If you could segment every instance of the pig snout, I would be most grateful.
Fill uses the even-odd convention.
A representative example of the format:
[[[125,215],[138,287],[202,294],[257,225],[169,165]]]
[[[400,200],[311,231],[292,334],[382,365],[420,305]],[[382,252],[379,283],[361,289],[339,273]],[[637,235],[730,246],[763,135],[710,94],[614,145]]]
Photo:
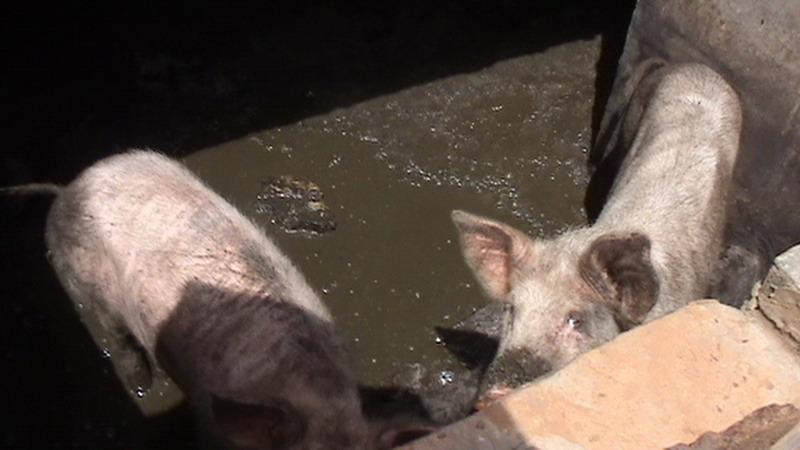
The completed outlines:
[[[480,394],[476,403],[476,409],[481,409],[511,393],[515,389],[553,370],[554,366],[547,360],[525,349],[509,349],[497,358],[488,368],[481,384]]]

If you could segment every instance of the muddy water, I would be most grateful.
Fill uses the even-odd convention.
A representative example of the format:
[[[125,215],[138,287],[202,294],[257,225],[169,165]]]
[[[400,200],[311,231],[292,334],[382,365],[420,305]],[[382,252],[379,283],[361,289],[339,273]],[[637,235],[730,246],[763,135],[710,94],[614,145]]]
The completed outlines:
[[[582,202],[587,180],[585,171],[599,44],[598,39],[566,43],[539,53],[499,62],[482,70],[441,79],[281,127],[263,130],[223,144],[198,151],[185,158],[185,164],[267,230],[323,296],[353,353],[354,364],[361,380],[370,384],[385,384],[408,363],[427,363],[448,356],[436,343],[433,326],[455,324],[486,302],[462,261],[449,214],[455,207],[505,220],[536,236],[549,235],[585,221]],[[286,174],[318,184],[338,225],[335,231],[317,236],[289,234],[256,212],[255,201],[264,179]]]

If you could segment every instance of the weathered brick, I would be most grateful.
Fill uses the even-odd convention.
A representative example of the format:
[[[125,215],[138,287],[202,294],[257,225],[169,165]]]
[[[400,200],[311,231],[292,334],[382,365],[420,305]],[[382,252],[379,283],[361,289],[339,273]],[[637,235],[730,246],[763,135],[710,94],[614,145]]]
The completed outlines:
[[[653,322],[625,333],[613,341],[581,356],[562,370],[525,387],[467,419],[406,447],[410,450],[459,449],[605,449],[622,450],[661,449],[685,442],[692,442],[705,432],[725,430],[757,409],[773,404],[800,406],[800,357],[784,344],[775,330],[749,315],[714,301],[700,301]]]

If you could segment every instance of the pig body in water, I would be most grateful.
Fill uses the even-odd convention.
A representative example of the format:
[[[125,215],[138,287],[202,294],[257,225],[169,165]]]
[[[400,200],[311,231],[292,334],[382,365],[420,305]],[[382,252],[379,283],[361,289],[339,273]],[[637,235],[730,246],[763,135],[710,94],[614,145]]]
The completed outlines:
[[[156,152],[135,150],[104,159],[85,170],[75,181],[60,190],[47,218],[46,240],[53,266],[65,290],[79,306],[93,309],[105,326],[121,336],[132,335],[153,363],[162,367],[186,392],[196,412],[202,442],[212,448],[327,449],[369,449],[390,447],[402,432],[396,421],[370,426],[362,413],[356,382],[347,365],[345,351],[336,334],[330,314],[301,274],[262,231],[180,164]]]
[[[592,226],[575,229],[553,239],[533,239],[507,225],[458,211],[453,213],[465,259],[490,299],[510,304],[513,310],[502,335],[499,354],[512,355],[529,379],[561,367],[580,354],[614,338],[623,331],[670,312],[706,295],[712,281],[712,268],[720,257],[724,228],[726,199],[739,146],[741,112],[737,95],[724,79],[705,65],[677,65],[652,72],[647,81],[654,89],[634,95],[639,111],[636,123],[630,123],[631,145],[600,216]]]

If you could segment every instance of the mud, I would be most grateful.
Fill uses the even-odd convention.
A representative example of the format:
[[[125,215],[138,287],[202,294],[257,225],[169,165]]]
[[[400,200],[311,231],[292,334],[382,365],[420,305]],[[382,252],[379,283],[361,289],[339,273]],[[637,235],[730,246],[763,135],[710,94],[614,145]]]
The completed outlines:
[[[270,177],[262,183],[262,192],[256,196],[255,209],[256,213],[264,215],[270,223],[277,225],[284,231],[292,233],[322,234],[336,229],[336,222],[323,200],[323,194],[315,183],[297,179],[288,175],[276,177]]]
[[[220,193],[257,221],[271,225],[252,210],[263,180],[286,173],[316,183],[325,194],[325,202],[337,219],[337,230],[309,240],[285,234],[281,227],[266,227],[324,297],[355,354],[357,370],[366,384],[386,381],[404,365],[431,361],[447,356],[435,343],[434,326],[451,326],[485,304],[458,251],[457,238],[448,214],[456,207],[507,219],[533,235],[553,234],[585,221],[581,200],[587,184],[585,161],[589,141],[594,78],[592,70],[600,49],[598,38],[559,45],[543,52],[496,63],[490,68],[442,79],[195,152],[185,158],[185,163]]]

